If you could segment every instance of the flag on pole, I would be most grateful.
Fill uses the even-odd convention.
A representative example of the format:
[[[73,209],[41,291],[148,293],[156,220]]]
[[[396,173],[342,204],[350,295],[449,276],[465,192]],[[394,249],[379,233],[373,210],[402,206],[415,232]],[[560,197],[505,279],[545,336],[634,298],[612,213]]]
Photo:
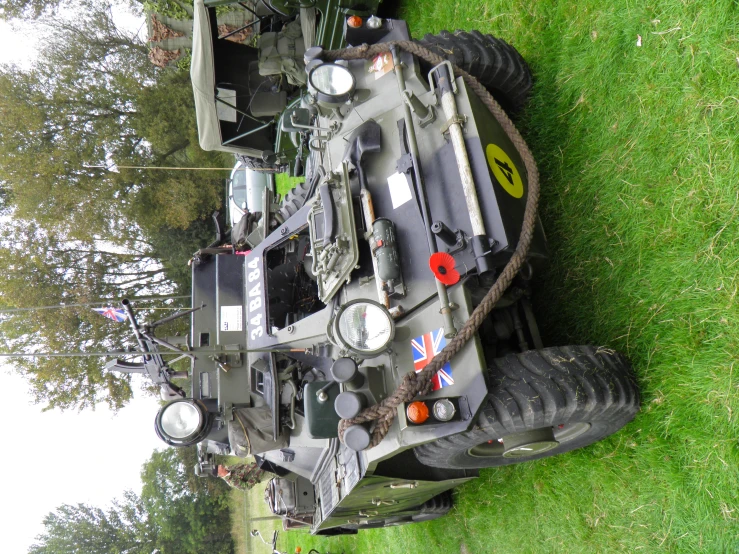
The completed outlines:
[[[122,309],[110,307],[104,307],[102,308],[93,308],[93,310],[107,318],[117,322],[121,322],[126,321],[127,317],[126,312]]]

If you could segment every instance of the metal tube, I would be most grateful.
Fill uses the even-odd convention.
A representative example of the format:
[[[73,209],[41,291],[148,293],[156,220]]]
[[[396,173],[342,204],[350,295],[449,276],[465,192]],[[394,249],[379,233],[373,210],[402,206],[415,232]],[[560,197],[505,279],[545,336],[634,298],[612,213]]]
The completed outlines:
[[[367,189],[363,187],[360,192],[360,196],[364,218],[368,234],[372,232],[372,226],[375,220],[375,217],[371,194]],[[389,309],[389,295],[383,288],[383,283],[379,276],[378,263],[376,257],[372,255],[373,270],[376,284],[379,302],[384,306]]]
[[[266,123],[259,127],[227,140],[227,141],[222,142],[222,145],[227,145],[235,141],[257,132],[262,130],[268,127],[275,122],[271,121]],[[255,121],[259,121],[256,118]],[[250,118],[253,119],[255,118]]]
[[[453,91],[448,89],[441,97],[441,104],[449,125],[449,131],[456,159],[472,227],[472,236],[486,235],[485,228],[477,195],[462,131],[462,125],[458,118],[458,113]]]
[[[409,105],[403,100],[404,116],[408,138],[408,146],[412,160],[414,177],[417,185],[416,189],[419,197],[422,216],[424,220],[428,246],[431,254],[437,253],[435,238],[431,230],[431,220],[427,198],[425,192],[423,177],[418,162],[419,154],[412,115]],[[444,336],[448,338],[456,335],[456,330],[451,313],[450,303],[445,285],[438,280],[434,279],[441,308],[440,312],[443,318]],[[393,46],[391,50],[395,72],[401,97],[404,98],[405,82],[402,70],[402,64],[397,53],[397,49]]]
[[[125,350],[121,351],[91,352],[80,351],[61,353],[44,352],[26,353],[0,353],[0,358],[61,358],[92,357],[143,356],[177,354],[181,356],[187,354],[185,351],[177,352],[166,352],[132,351]],[[249,349],[227,350],[215,350],[213,349],[192,351],[196,355],[217,355],[243,353],[251,353],[260,352],[264,353],[273,352],[299,352],[304,353],[306,349],[273,348],[269,349]]]
[[[127,299],[123,299],[121,303],[126,313],[134,335],[142,351],[147,352],[147,354],[143,357],[147,360],[151,359],[150,357],[148,345],[146,344],[145,339],[139,328],[139,327],[129,301]]]
[[[109,305],[118,301],[118,298],[102,299],[95,302],[61,304],[49,306],[42,306],[18,308],[14,308],[0,309],[0,314],[32,311],[41,310],[59,309],[77,307],[101,307],[105,305]],[[140,297],[135,297],[131,300],[138,301],[166,300],[175,299],[190,299],[192,296],[175,296],[164,295],[160,296]],[[181,309],[179,308],[149,308],[146,309]]]

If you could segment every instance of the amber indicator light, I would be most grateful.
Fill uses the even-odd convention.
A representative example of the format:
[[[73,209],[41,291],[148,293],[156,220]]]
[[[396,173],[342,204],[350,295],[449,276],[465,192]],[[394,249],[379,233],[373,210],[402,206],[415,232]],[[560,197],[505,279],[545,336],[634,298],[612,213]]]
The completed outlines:
[[[421,424],[425,422],[429,417],[429,410],[424,402],[416,401],[408,405],[406,411],[408,420],[415,424]]]
[[[349,16],[347,19],[347,23],[349,27],[356,28],[358,28],[362,26],[362,18],[358,16]]]

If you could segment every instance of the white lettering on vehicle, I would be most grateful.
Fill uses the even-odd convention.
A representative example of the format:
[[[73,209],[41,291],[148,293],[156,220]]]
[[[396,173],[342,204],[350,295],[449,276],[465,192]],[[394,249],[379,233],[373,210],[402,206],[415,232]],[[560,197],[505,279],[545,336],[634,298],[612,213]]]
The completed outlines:
[[[250,271],[247,272],[247,281],[249,285],[247,294],[249,299],[247,303],[247,318],[249,330],[249,337],[252,341],[264,336],[264,323],[265,317],[263,312],[264,308],[262,300],[261,289],[261,267],[260,269],[261,258],[257,255],[247,263],[247,267]]]

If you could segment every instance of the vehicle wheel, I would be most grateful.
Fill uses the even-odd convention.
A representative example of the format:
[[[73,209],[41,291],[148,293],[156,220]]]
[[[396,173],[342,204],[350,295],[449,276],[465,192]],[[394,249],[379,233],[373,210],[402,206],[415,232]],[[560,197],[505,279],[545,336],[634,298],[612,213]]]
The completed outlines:
[[[357,529],[348,526],[338,527],[322,530],[315,533],[316,535],[327,536],[354,535],[358,533]]]
[[[303,182],[299,183],[285,195],[281,202],[279,212],[278,210],[277,218],[282,223],[288,219],[304,206],[311,185],[306,181]]]
[[[412,522],[420,522],[429,521],[444,516],[450,511],[453,506],[453,503],[451,491],[446,491],[426,501],[419,509],[418,513],[411,517]]]
[[[591,444],[615,432],[632,420],[639,409],[639,392],[628,361],[624,356],[611,350],[589,346],[569,346],[558,348],[548,348],[509,355],[495,360],[489,374],[489,396],[474,429],[414,448],[414,452],[419,461],[427,466],[443,468],[479,468],[499,466],[533,460],[562,453]]]
[[[528,99],[533,83],[533,77],[526,62],[516,49],[501,39],[475,31],[467,32],[459,30],[455,32],[443,31],[437,35],[426,34],[423,39],[415,41],[476,77],[506,110],[514,113],[523,109]],[[421,66],[426,72],[431,68],[422,62]]]

